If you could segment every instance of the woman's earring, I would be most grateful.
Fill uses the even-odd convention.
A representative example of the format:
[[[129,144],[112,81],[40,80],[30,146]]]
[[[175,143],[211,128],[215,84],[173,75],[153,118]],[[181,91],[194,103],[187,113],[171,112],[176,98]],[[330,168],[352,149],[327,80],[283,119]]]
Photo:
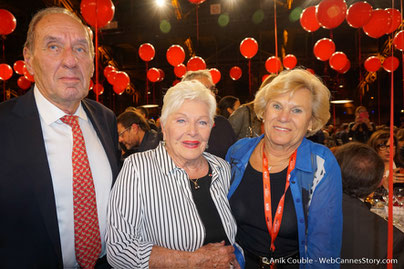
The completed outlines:
[[[166,145],[166,141],[164,140],[161,141],[163,147],[164,146]]]
[[[210,145],[206,144],[205,150],[209,148],[209,146]]]

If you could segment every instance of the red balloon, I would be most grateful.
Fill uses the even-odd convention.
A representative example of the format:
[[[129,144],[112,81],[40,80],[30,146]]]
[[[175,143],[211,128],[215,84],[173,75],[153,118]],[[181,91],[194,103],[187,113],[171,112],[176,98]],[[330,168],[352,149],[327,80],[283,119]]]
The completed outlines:
[[[314,75],[315,75],[315,71],[313,70],[314,69],[308,68],[305,70],[313,74]]]
[[[221,74],[219,70],[215,68],[211,68],[210,70],[209,68],[210,74],[211,74],[213,83],[216,84],[220,81],[221,77]]]
[[[15,30],[16,26],[16,20],[13,14],[7,10],[5,9],[0,9],[0,35],[7,35],[11,33]]]
[[[183,64],[179,64],[178,66],[174,67],[174,71],[175,75],[179,78],[182,78],[185,74],[187,71],[187,67]]]
[[[113,90],[116,94],[121,95],[122,95],[126,88],[123,88],[119,86],[115,85],[113,85]]]
[[[0,80],[7,80],[11,78],[13,74],[13,69],[7,64],[0,64]]]
[[[404,30],[402,30],[398,32],[395,36],[393,40],[393,43],[396,48],[401,51],[403,51],[404,49]]]
[[[35,82],[34,76],[30,74],[30,73],[26,67],[25,65],[23,72],[25,78],[32,82]]]
[[[391,22],[390,27],[387,28],[386,34],[389,34],[395,31],[400,25],[402,21],[402,17],[400,11],[396,9],[392,8],[387,8],[389,9],[385,9],[389,15],[390,19],[391,17]]]
[[[378,71],[381,66],[381,62],[379,58],[380,57],[374,56],[370,56],[365,60],[364,65],[365,69],[369,72],[374,72]]]
[[[323,0],[317,5],[316,12],[316,16],[319,23],[323,28],[330,29],[334,28],[338,26],[345,20],[347,8],[346,4],[344,0]]]
[[[160,77],[160,73],[158,69],[156,68],[150,68],[147,73],[147,77],[151,82],[155,82],[159,81]]]
[[[177,45],[173,45],[169,47],[166,54],[167,61],[168,61],[170,65],[174,66],[174,67],[182,63],[185,59],[185,52],[183,48],[181,46]]]
[[[118,72],[120,71],[111,70],[109,73],[108,72],[106,77],[108,82],[112,85],[114,85],[117,73]]]
[[[267,76],[268,78],[270,74],[266,74],[262,76],[262,82],[264,82],[267,78]]]
[[[308,32],[313,32],[319,29],[320,27],[320,25],[317,19],[316,14],[316,7],[314,6],[310,6],[312,7],[308,7],[303,10],[300,16],[300,23],[303,29],[307,31]]]
[[[383,63],[383,68],[388,72],[393,72],[397,69],[399,65],[399,61],[396,57],[392,56],[391,56],[387,58],[386,58]]]
[[[94,83],[92,79],[90,79],[89,88],[89,90],[92,90],[94,86]]]
[[[104,91],[104,88],[102,84],[98,83],[94,85],[93,88],[94,93],[98,95],[102,95]]]
[[[162,69],[158,69],[160,74],[160,76],[158,82],[160,82],[164,80],[165,76],[165,74],[163,70]]]
[[[391,24],[391,19],[387,11],[382,9],[376,9],[372,11],[372,15],[369,21],[363,27],[363,31],[370,37],[374,38],[378,38],[384,35],[389,28]]]
[[[22,60],[18,60],[14,63],[13,67],[15,72],[20,75],[24,75],[25,62]]]
[[[341,52],[334,52],[330,58],[329,60],[329,64],[331,68],[337,71],[339,71],[343,69],[347,63],[348,59],[345,53]]]
[[[145,44],[140,45],[138,53],[139,53],[139,57],[144,61],[148,62],[154,59],[155,55],[155,50],[152,44],[148,43],[143,43]]]
[[[119,92],[122,91],[123,91],[129,86],[130,80],[129,75],[128,77],[127,73],[121,71],[117,71],[115,76],[114,85],[113,83],[113,88],[118,90]]]
[[[274,56],[273,56],[271,57],[270,57],[266,60],[265,65],[266,70],[270,73],[278,73],[282,65],[280,59],[278,57]]]
[[[246,38],[242,40],[240,44],[240,51],[243,56],[248,59],[250,59],[255,56],[258,51],[258,45],[257,41],[253,38]]]
[[[297,62],[297,58],[293,54],[289,54],[285,56],[283,60],[283,65],[287,70],[292,69],[296,66]]]
[[[361,1],[353,4],[348,8],[346,16],[346,20],[349,25],[354,28],[358,28],[363,26],[364,25],[370,20],[372,11],[373,9],[371,5],[365,1]]]
[[[18,80],[17,79],[17,84],[22,90],[26,90],[30,88],[31,86],[31,82],[24,77],[25,76],[20,76]]]
[[[191,3],[196,4],[201,4],[207,0],[187,0]]]
[[[107,78],[110,72],[115,71],[117,71],[115,67],[110,65],[109,65],[105,67],[103,72],[104,76],[105,77]]]
[[[322,38],[315,43],[313,50],[313,52],[317,59],[321,61],[325,61],[328,60],[335,51],[335,45],[333,41],[331,39],[327,38]]]
[[[172,84],[172,86],[174,86],[180,82],[180,80],[176,79],[175,79]]]
[[[242,70],[241,68],[237,66],[233,66],[230,70],[229,74],[232,80],[237,80],[241,78],[242,74]]]
[[[81,13],[88,24],[94,27],[102,28],[112,20],[114,16],[115,9],[114,5],[111,0],[82,0],[80,6]]]
[[[198,56],[194,56],[189,59],[187,63],[187,70],[190,71],[196,71],[206,69],[206,64],[203,58],[202,58]]]
[[[347,59],[346,64],[341,70],[338,70],[336,71],[342,74],[344,74],[350,69],[351,65],[350,61],[351,60]]]

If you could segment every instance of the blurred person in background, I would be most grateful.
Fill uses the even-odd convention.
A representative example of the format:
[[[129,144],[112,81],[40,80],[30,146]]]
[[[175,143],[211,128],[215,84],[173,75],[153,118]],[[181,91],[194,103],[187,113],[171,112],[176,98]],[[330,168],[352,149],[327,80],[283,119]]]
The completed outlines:
[[[228,120],[224,117],[220,115],[215,115],[213,128],[212,128],[206,151],[210,153],[220,157],[224,159],[229,148],[236,140],[236,136],[231,125]],[[218,92],[218,90],[212,80],[211,74],[209,70],[199,70],[197,71],[188,71],[181,80],[184,81],[196,80],[202,83],[206,88],[210,89],[212,95],[215,97]]]
[[[218,104],[218,106],[219,114],[228,119],[231,114],[240,106],[240,102],[238,98],[233,96],[226,96],[222,98],[221,98]]]
[[[352,141],[356,141],[364,143],[367,143],[368,140],[372,134],[376,129],[374,123],[370,121],[368,112],[365,106],[358,106],[355,111],[355,121],[350,123],[348,127],[349,137],[351,137]]]
[[[342,241],[341,258],[346,259],[361,259],[365,258],[382,260],[387,258],[387,237],[388,223],[381,217],[370,211],[368,207],[362,200],[375,191],[381,184],[384,172],[384,162],[375,150],[369,146],[365,144],[357,142],[351,142],[337,148],[334,154],[341,168],[343,191],[343,234]],[[394,240],[393,245],[393,258],[398,260],[398,264],[393,264],[393,268],[404,268],[404,235],[401,231],[394,227],[393,236]],[[381,265],[374,263],[370,263],[363,266],[367,268],[381,268]],[[340,268],[358,268],[358,264],[342,264]]]

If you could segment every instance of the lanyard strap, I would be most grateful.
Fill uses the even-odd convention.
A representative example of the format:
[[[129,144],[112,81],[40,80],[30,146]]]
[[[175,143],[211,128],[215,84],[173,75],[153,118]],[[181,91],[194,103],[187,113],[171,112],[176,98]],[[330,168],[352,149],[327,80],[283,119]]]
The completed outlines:
[[[274,242],[279,232],[283,214],[285,195],[290,183],[290,174],[292,170],[293,170],[295,166],[297,150],[294,151],[289,160],[284,194],[282,196],[280,200],[275,214],[273,224],[272,221],[271,192],[270,183],[270,176],[269,172],[271,167],[268,168],[268,160],[265,154],[265,143],[263,143],[263,178],[264,200],[265,218],[267,225],[267,227],[271,237],[271,251],[274,252],[275,248]]]

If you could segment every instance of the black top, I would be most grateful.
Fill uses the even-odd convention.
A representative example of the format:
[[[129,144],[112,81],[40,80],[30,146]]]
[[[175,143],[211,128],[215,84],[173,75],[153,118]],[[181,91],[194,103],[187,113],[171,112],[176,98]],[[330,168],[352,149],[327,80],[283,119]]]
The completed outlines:
[[[230,204],[232,211],[237,223],[238,229],[236,240],[241,246],[244,249],[259,256],[271,257],[270,248],[270,235],[268,231],[265,219],[262,173],[256,170],[248,163],[244,175],[240,184],[230,200]],[[295,254],[299,252],[298,243],[298,230],[296,213],[290,189],[289,187],[285,196],[284,210],[280,230],[275,242],[275,251],[272,257],[286,257]],[[271,173],[270,177],[272,216],[272,221],[273,219],[280,199],[284,192],[286,181],[287,168],[278,173]]]
[[[372,129],[371,131],[365,123],[363,123],[359,124],[357,128],[354,130],[352,130],[352,129],[355,124],[355,122],[351,122],[348,127],[349,133],[349,137],[352,137],[353,140],[358,142],[367,143],[367,142],[374,131],[375,129],[374,123],[372,122],[370,123],[372,127]]]
[[[195,189],[194,183],[190,181],[190,186],[193,197],[193,199],[203,224],[204,224],[206,236],[203,245],[211,243],[216,243],[220,242],[224,240],[226,245],[231,245],[224,230],[222,222],[218,213],[215,205],[211,196],[210,187],[212,179],[212,174],[210,166],[209,171],[207,175],[197,180],[198,189]]]
[[[205,152],[207,152],[220,157],[224,159],[229,148],[232,145],[237,141],[236,136],[232,127],[229,121],[224,117],[220,115],[216,115],[214,119],[214,125],[212,128],[210,136],[208,142],[208,147]]]

